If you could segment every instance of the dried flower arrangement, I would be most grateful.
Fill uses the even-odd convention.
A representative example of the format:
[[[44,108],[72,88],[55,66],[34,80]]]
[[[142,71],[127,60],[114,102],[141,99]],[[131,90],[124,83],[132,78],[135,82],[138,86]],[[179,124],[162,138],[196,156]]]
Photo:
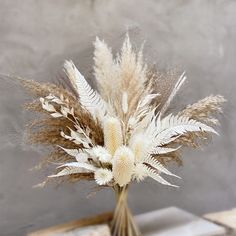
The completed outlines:
[[[163,174],[179,178],[178,176],[170,172],[166,167],[169,162],[181,163],[180,150],[186,146],[195,148],[200,145],[199,141],[206,139],[217,133],[212,126],[219,124],[218,120],[212,116],[222,112],[221,105],[226,101],[221,95],[210,96],[194,104],[190,105],[175,115],[166,113],[172,100],[186,79],[185,73],[180,74],[172,73],[164,75],[149,69],[143,60],[142,50],[135,54],[127,34],[120,53],[114,59],[110,48],[102,41],[97,38],[95,42],[94,63],[94,73],[99,91],[93,89],[71,61],[65,61],[64,70],[70,82],[70,89],[50,83],[39,83],[29,80],[20,79],[21,84],[35,97],[34,101],[25,105],[26,109],[42,113],[43,117],[32,122],[29,126],[29,140],[33,143],[43,144],[52,146],[53,150],[42,164],[50,163],[57,164],[55,173],[49,176],[44,183],[52,179],[73,181],[86,180],[93,180],[102,187],[111,187],[115,191],[117,198],[117,204],[111,224],[111,229],[113,236],[135,236],[140,234],[127,205],[127,194],[130,183],[134,181],[140,182],[149,176],[161,184],[176,187],[163,178]]]

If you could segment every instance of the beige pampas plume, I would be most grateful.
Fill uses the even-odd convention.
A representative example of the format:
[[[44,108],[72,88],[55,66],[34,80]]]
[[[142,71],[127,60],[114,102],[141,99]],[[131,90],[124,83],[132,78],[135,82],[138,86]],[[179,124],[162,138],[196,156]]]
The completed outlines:
[[[115,153],[113,160],[113,173],[114,179],[121,187],[127,184],[131,181],[131,179],[134,169],[134,155],[132,151],[127,147],[125,146],[120,146]]]
[[[188,105],[183,111],[179,112],[179,115],[186,116],[199,121],[204,122],[211,125],[219,125],[219,120],[212,116],[218,113],[222,113],[222,104],[227,101],[226,100],[223,96],[219,95],[214,96],[212,95],[200,100],[192,105]]]
[[[114,154],[118,147],[120,147],[123,143],[123,139],[122,132],[121,123],[118,118],[110,117],[106,117],[108,118],[105,118],[103,130],[104,130],[104,142],[105,146],[111,155],[115,155]]]
[[[120,87],[123,93],[125,93],[121,97],[121,101],[119,101],[118,107],[120,107],[117,112],[121,114],[120,115],[124,113],[128,116],[134,112],[141,97],[147,92],[147,88],[146,84],[147,80],[147,67],[143,60],[142,48],[137,54],[132,47],[128,34],[126,37],[122,47],[121,52],[117,59],[119,67],[119,79],[117,80],[118,88]],[[126,107],[128,109],[126,112]]]
[[[94,66],[94,74],[96,79],[98,83],[98,88],[104,98],[109,99],[112,97],[113,85],[114,84],[110,81],[114,81],[116,79],[113,77],[117,77],[117,67],[113,59],[113,56],[111,50],[103,40],[100,40],[97,36],[96,39],[94,43],[95,50],[94,51],[94,57],[93,57],[95,65]]]

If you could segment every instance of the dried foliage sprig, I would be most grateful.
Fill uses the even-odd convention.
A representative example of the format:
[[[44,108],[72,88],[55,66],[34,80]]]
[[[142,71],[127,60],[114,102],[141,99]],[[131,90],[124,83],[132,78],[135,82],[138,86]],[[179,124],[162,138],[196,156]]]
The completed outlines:
[[[118,195],[117,207],[114,213],[114,219],[111,226],[113,235],[122,236],[140,235],[126,203],[128,185],[133,181],[141,181],[149,177],[164,185],[178,187],[165,179],[165,175],[173,177],[181,178],[167,169],[167,164],[172,161],[181,164],[181,149],[185,146],[198,147],[202,141],[209,139],[212,135],[217,133],[212,126],[218,125],[219,121],[214,117],[218,113],[222,113],[222,105],[226,100],[220,95],[207,97],[193,104],[176,114],[166,114],[171,102],[186,80],[185,72],[181,73],[171,72],[164,74],[150,68],[144,63],[142,49],[137,54],[134,50],[127,35],[122,47],[121,53],[114,57],[111,50],[104,42],[97,38],[94,44],[95,48],[94,55],[94,76],[97,83],[98,91],[94,90],[75,66],[72,61],[66,61],[64,65],[64,71],[70,83],[70,90],[51,83],[40,83],[30,80],[20,79],[21,84],[34,96],[34,100],[24,106],[27,109],[38,113],[42,115],[28,126],[29,136],[29,142],[48,145],[54,149],[41,163],[41,167],[51,163],[56,164],[56,169],[41,186],[51,180],[65,181],[94,180],[101,187],[112,187]]]
[[[49,163],[59,163],[55,173],[48,178],[72,177],[76,174],[85,174],[89,173],[93,175],[97,184],[113,186],[117,185],[121,187],[128,184],[133,180],[140,181],[149,176],[162,184],[174,186],[163,178],[162,174],[178,177],[166,169],[166,164],[171,161],[181,162],[179,155],[181,147],[186,146],[197,147],[201,139],[205,139],[218,132],[208,125],[219,125],[218,121],[213,115],[223,112],[221,107],[225,100],[221,95],[210,96],[194,104],[188,106],[176,115],[170,114],[166,116],[165,114],[172,100],[186,79],[186,74],[170,73],[165,76],[148,68],[143,59],[142,49],[136,54],[133,49],[128,36],[127,36],[120,52],[115,59],[111,51],[104,42],[97,38],[94,44],[95,48],[94,55],[94,76],[98,84],[99,92],[93,89],[71,61],[65,61],[64,70],[73,88],[73,93],[62,87],[48,83],[39,83],[28,80],[21,80],[22,85],[35,97],[34,101],[25,105],[27,109],[42,113],[43,118],[35,121],[29,126],[29,140],[33,143],[37,143],[50,145],[55,149],[45,161]]]

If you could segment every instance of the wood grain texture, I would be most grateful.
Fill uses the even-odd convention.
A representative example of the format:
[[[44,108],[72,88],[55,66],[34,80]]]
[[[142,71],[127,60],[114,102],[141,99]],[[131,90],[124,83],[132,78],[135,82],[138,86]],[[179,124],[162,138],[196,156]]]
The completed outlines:
[[[58,225],[48,228],[33,232],[28,234],[28,236],[48,236],[61,234],[70,231],[72,231],[79,228],[88,226],[93,225],[105,224],[109,222],[112,218],[112,215],[114,215],[110,212],[106,213],[105,213],[92,217],[74,221]]]

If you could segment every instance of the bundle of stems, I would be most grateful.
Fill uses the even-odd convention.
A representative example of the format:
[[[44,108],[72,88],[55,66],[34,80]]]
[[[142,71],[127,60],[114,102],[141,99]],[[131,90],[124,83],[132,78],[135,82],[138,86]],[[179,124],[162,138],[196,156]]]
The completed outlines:
[[[165,180],[165,175],[181,178],[168,170],[167,166],[169,162],[181,163],[180,149],[187,146],[196,148],[213,134],[217,134],[215,127],[220,122],[214,117],[218,113],[222,113],[221,105],[226,101],[221,95],[210,96],[186,107],[176,114],[168,114],[170,104],[186,80],[186,72],[173,72],[163,73],[149,68],[143,59],[142,50],[135,52],[127,34],[120,53],[114,58],[111,50],[104,42],[97,38],[95,42],[94,61],[94,78],[97,83],[98,90],[94,90],[72,62],[66,60],[64,66],[65,77],[64,86],[50,83],[38,83],[32,80],[18,79],[24,88],[34,97],[33,101],[25,105],[28,110],[42,114],[28,126],[29,136],[29,141],[34,144],[49,145],[54,150],[41,162],[41,168],[48,164],[56,166],[55,171],[39,186],[43,186],[52,180],[66,181],[93,180],[101,187],[112,187],[116,194],[117,202],[111,227],[113,236],[136,236],[140,234],[127,203],[128,186],[134,181],[139,182],[149,177],[166,186],[179,187]]]
[[[116,195],[117,202],[113,217],[113,219],[111,223],[111,227],[112,235],[115,236],[140,236],[141,234],[137,226],[133,216],[128,206],[127,198],[128,194],[128,185],[124,186],[125,187],[114,186],[114,190]]]

